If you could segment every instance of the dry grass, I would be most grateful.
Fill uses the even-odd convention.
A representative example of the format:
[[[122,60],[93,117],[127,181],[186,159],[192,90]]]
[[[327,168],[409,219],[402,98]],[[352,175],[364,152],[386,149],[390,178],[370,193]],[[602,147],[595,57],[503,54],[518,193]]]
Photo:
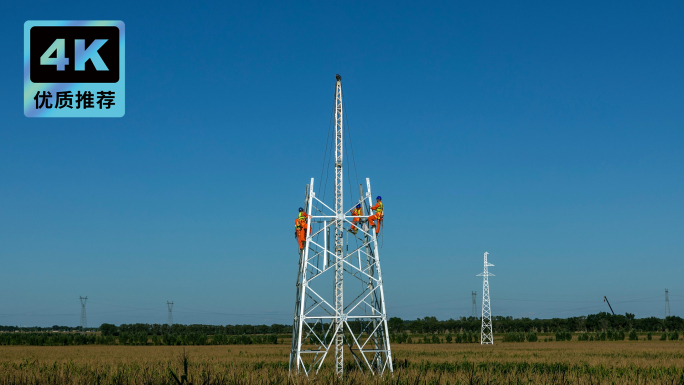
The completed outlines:
[[[395,360],[407,359],[412,362],[424,360],[437,363],[446,362],[454,362],[465,359],[470,362],[525,363],[559,363],[569,365],[579,365],[621,367],[629,367],[634,366],[642,368],[655,367],[677,367],[684,368],[684,341],[627,341],[605,342],[573,342],[499,343],[493,346],[481,346],[477,344],[402,345],[392,345]]]
[[[485,383],[518,384],[607,384],[636,383],[669,384],[684,383],[684,342],[656,341],[576,342],[504,343],[485,347],[473,344],[393,345],[393,353],[397,367],[394,375],[379,379],[365,376],[356,370],[345,374],[344,383],[439,384],[481,384]],[[327,368],[320,375],[308,380],[302,377],[289,378],[287,367],[289,345],[250,345],[244,346],[195,346],[185,347],[153,346],[82,346],[50,347],[0,346],[0,384],[175,384],[168,370],[179,374],[183,371],[180,357],[185,349],[189,358],[189,380],[195,384],[260,384],[299,383],[323,384],[337,381]]]

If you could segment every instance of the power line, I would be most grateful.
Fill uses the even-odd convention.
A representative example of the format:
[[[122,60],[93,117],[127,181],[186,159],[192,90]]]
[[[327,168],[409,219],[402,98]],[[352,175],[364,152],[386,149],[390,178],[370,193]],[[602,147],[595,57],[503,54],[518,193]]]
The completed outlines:
[[[323,181],[323,172],[327,169],[329,174],[329,161],[327,162],[328,166],[326,169],[326,161],[328,158],[329,151],[328,148],[328,143],[331,143],[330,140],[332,129],[332,120],[335,108],[336,107],[332,106],[331,113],[328,133],[326,137],[326,143],[323,162],[322,167],[321,176],[320,180]],[[324,191],[322,195],[323,200],[325,196],[325,192],[327,188],[327,180],[328,178],[326,173],[326,183],[319,184],[318,189],[318,194],[320,194],[321,186],[324,185]],[[332,144],[329,149],[332,150]],[[317,205],[318,207],[318,202]]]
[[[131,309],[136,310],[152,311],[156,312],[160,309],[159,307],[149,308],[137,307],[133,306],[121,305],[117,305],[106,302],[97,302],[93,303],[91,300],[91,304],[101,304],[106,306],[109,307],[115,307]]]
[[[586,307],[571,309],[566,309],[542,312],[538,312],[532,313],[530,314],[536,315],[540,315],[553,313],[562,312],[570,312],[580,310],[603,308],[603,305],[599,306],[598,305],[596,306]]]
[[[359,185],[359,182],[357,170],[355,162],[354,152],[353,147],[353,143],[351,138],[349,120],[347,113],[346,104],[345,105],[345,100],[343,97],[344,115],[346,121],[347,135],[351,150],[352,156],[352,163],[354,168],[356,180],[356,184]]]

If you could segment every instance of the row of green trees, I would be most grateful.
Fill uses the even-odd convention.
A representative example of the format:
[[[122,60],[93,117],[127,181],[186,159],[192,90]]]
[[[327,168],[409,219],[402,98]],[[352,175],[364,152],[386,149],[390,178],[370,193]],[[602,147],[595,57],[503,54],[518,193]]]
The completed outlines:
[[[603,332],[591,333],[578,333],[577,338],[578,341],[623,341],[626,337],[630,340],[634,341],[639,340],[639,334],[633,329],[627,334],[621,330],[608,330]],[[510,332],[503,335],[503,342],[534,342],[538,340],[537,333]],[[573,333],[560,331],[555,333],[555,341],[573,341]],[[665,332],[661,334],[660,340],[679,340],[679,331],[673,331],[671,332]],[[647,340],[652,340],[654,334],[649,332],[646,337]],[[544,339],[548,341],[549,337]]]
[[[480,343],[480,334],[468,332],[460,333],[448,333],[444,335],[436,334],[426,334],[420,335],[404,332],[389,334],[390,342],[394,344],[432,344],[455,343]],[[606,330],[608,331],[593,333],[577,333],[577,341],[623,341],[627,337],[631,340],[639,340],[639,335],[634,329],[627,334],[621,330]],[[503,335],[503,342],[530,342],[544,341],[554,341],[554,336],[540,337],[534,332],[508,332]],[[575,335],[570,332],[560,331],[555,333],[555,341],[572,341]],[[666,333],[662,333],[660,340],[679,340],[679,333],[676,331]],[[647,333],[647,340],[652,340],[653,333]],[[314,343],[316,337],[310,336],[309,342]],[[321,333],[318,337],[323,341],[327,343]]]
[[[538,340],[537,333],[529,332],[530,333],[514,332],[510,332],[503,335],[503,342],[524,342],[526,341],[531,342],[535,342]]]
[[[113,336],[98,336],[94,334],[87,335],[85,334],[59,333],[46,333],[0,333],[0,345],[20,345],[43,346],[89,345],[113,345],[117,343]]]
[[[640,332],[663,332],[684,329],[684,319],[673,315],[664,319],[653,317],[636,319],[634,314],[615,315],[600,311],[600,313],[577,317],[544,319],[517,318],[498,316],[492,317],[493,327],[496,333],[516,333],[599,332],[610,330],[620,330],[629,331],[633,329]],[[89,328],[88,331],[101,331],[103,336],[118,336],[123,333],[145,333],[149,336],[155,335],[160,336],[169,334],[178,335],[197,333],[209,335],[245,335],[290,334],[292,326],[283,324],[261,325],[220,325],[144,324],[140,323],[115,325],[106,323],[97,328]],[[476,333],[480,332],[481,320],[476,317],[465,317],[441,321],[434,317],[427,317],[414,320],[404,320],[395,316],[387,321],[391,333],[399,334],[408,330],[413,334],[423,334]],[[54,326],[50,328],[33,327],[23,328],[16,326],[0,326],[0,332],[15,332],[66,331],[76,330],[81,331],[81,327]],[[350,321],[350,327],[357,332],[365,328],[361,323]]]
[[[507,333],[511,332],[522,333],[537,332],[541,333],[572,332],[598,332],[610,330],[622,330],[629,331],[633,329],[642,332],[659,332],[684,329],[684,319],[676,316],[671,316],[664,319],[653,317],[637,319],[630,312],[623,315],[615,315],[604,312],[578,317],[545,319],[518,318],[498,316],[492,317],[493,328],[496,333]],[[452,319],[441,321],[433,317],[427,317],[411,321],[393,317],[388,322],[391,333],[401,333],[408,330],[415,334],[444,334],[458,332],[479,332],[481,325],[481,319],[474,317],[462,317],[456,320]]]
[[[62,332],[81,331],[89,331],[94,332],[100,330],[97,327],[93,328],[86,328],[85,330],[80,326],[74,327],[66,326],[54,325],[50,327],[37,327],[39,326],[28,327],[10,326],[0,325],[0,332],[41,332],[58,331]]]
[[[660,340],[679,340],[679,333],[676,331],[674,331],[670,333],[662,333]]]
[[[168,334],[179,335],[199,333],[207,335],[252,335],[275,334],[284,334],[291,333],[292,326],[279,324],[267,325],[206,325],[196,324],[190,325],[174,324],[170,326],[166,324],[122,324],[118,326],[106,323],[101,325],[99,329],[103,335],[110,335],[117,336],[123,333],[144,333],[151,336],[155,335],[159,336]]]
[[[593,333],[583,333],[577,336],[579,341],[621,341],[625,339],[626,336],[623,330],[618,331],[614,330],[606,330],[608,331]],[[630,340],[637,340],[638,336],[635,330],[630,331]]]
[[[261,344],[278,344],[278,335],[240,335],[236,336],[221,334],[211,336],[201,333],[171,334],[165,334],[161,336],[154,335],[150,336],[145,333],[122,333],[118,336],[109,335],[105,336],[70,333],[0,333],[0,345],[58,346],[77,345],[238,345]]]
[[[450,343],[480,343],[480,334],[467,332],[463,333],[455,333],[453,334],[449,333],[442,337],[436,334],[432,334],[420,336],[409,335],[406,331],[401,333],[390,334],[390,343],[400,343],[398,344],[407,343],[407,344],[414,343],[427,344]]]

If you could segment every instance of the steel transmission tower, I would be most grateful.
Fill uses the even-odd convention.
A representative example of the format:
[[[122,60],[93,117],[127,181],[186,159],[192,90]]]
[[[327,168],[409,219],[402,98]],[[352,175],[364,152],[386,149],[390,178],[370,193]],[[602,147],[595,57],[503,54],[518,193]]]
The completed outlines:
[[[493,344],[493,333],[491,317],[491,311],[489,287],[489,283],[488,276],[495,276],[488,272],[488,266],[495,266],[487,261],[488,252],[484,252],[484,269],[483,273],[477,275],[483,277],[483,290],[482,309],[481,332],[481,344]]]
[[[393,371],[382,278],[376,232],[366,223],[372,202],[370,181],[366,178],[366,193],[359,184],[359,199],[345,210],[343,198],[343,99],[341,77],[336,74],[334,120],[335,194],[333,208],[317,197],[314,191],[314,178],[307,187],[305,202],[308,227],[305,246],[300,254],[293,327],[293,335],[289,366],[290,372],[318,373],[327,357],[334,351],[334,365],[336,374],[341,377],[344,369],[344,345],[348,347],[353,359],[361,371],[379,375],[386,370]],[[364,215],[355,217],[349,213],[358,204],[362,205]],[[350,231],[353,218],[358,218],[356,233]],[[344,278],[349,280],[345,297]]]
[[[173,318],[172,314],[173,302],[168,302],[167,300],[168,314],[167,324],[170,328],[173,324]]]
[[[83,330],[84,332],[87,327],[86,308],[86,306],[87,296],[85,297],[79,297],[81,304],[81,317],[80,324],[81,322],[82,332]]]
[[[665,318],[669,317],[670,315],[669,295],[668,289],[665,289]]]
[[[473,291],[472,294],[472,316],[474,319],[477,315],[476,304],[476,292]]]

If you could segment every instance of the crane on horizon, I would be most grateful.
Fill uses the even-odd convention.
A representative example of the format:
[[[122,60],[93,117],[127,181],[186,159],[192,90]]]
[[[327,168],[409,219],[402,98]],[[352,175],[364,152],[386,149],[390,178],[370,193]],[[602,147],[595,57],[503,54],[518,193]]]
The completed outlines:
[[[606,296],[604,296],[604,303],[605,301],[608,305],[613,315],[615,315],[614,311],[613,311],[612,307],[609,302]]]

